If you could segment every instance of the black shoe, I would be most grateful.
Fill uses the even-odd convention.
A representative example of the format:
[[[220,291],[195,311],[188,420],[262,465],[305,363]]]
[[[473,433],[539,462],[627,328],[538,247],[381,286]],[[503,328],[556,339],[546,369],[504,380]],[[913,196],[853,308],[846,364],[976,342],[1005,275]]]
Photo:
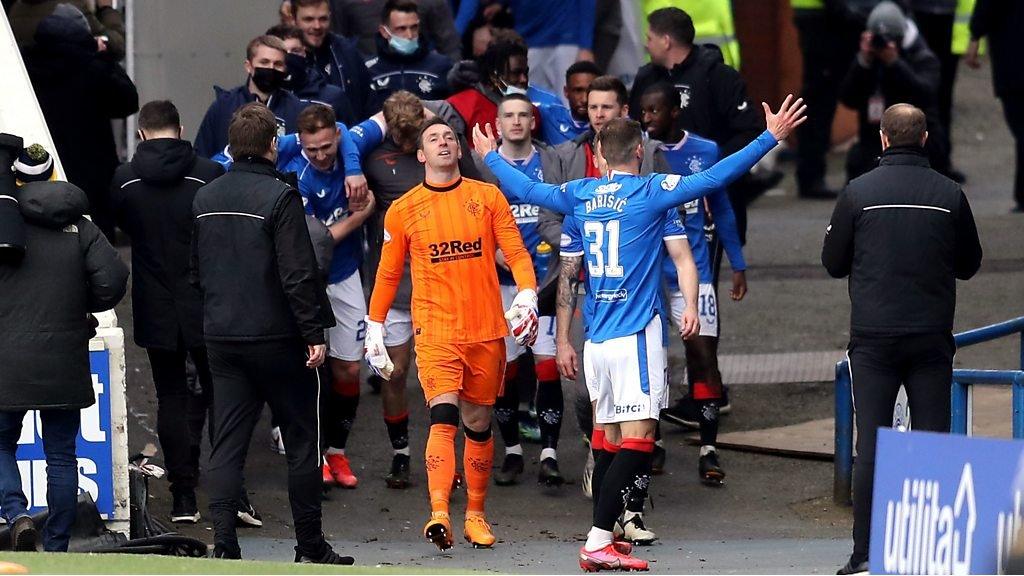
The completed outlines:
[[[495,483],[500,486],[507,486],[517,484],[519,475],[523,473],[524,469],[524,461],[522,455],[516,454],[506,454],[500,470],[494,474]]]
[[[693,429],[699,429],[699,408],[696,401],[690,396],[685,396],[673,405],[661,411],[660,416],[662,420],[681,426]]]
[[[836,574],[839,575],[867,574],[869,571],[869,564],[867,560],[857,562],[852,556],[842,568],[838,570]]]
[[[244,494],[239,502],[239,507],[237,513],[238,525],[257,528],[262,527],[263,523],[261,517],[250,503],[247,496]]]
[[[241,558],[240,550],[237,546],[228,546],[220,544],[215,544],[211,554],[211,558],[240,560]]]
[[[13,544],[13,550],[17,552],[23,552],[27,551],[32,552],[36,551],[38,532],[35,527],[33,520],[28,516],[21,516],[15,520],[11,532],[11,537]]]
[[[371,374],[366,381],[367,384],[371,389],[372,394],[379,395],[384,381],[381,377],[375,374]]]
[[[558,467],[557,459],[549,457],[542,460],[540,464],[540,469],[538,473],[538,483],[548,486],[560,486],[565,483],[565,479],[561,474]]]
[[[350,556],[342,556],[335,552],[331,546],[325,542],[324,547],[322,552],[318,554],[308,554],[302,553],[297,546],[294,563],[326,564],[333,565],[354,565],[354,558]]]
[[[197,523],[201,518],[198,508],[195,490],[185,490],[187,491],[176,492],[172,494],[173,500],[171,514],[171,523]]]
[[[718,487],[724,484],[725,473],[719,463],[717,456],[717,451],[713,449],[699,458],[699,475],[702,483],[709,486]]]
[[[666,458],[666,450],[662,447],[656,444],[654,447],[652,457],[651,471],[652,475],[660,475],[664,473]]]
[[[403,454],[394,454],[389,474],[385,478],[387,487],[393,489],[404,489],[408,487],[410,482],[410,456]]]
[[[731,413],[732,408],[728,393],[729,391],[729,387],[723,384],[722,389],[722,394],[721,398],[719,402],[718,412],[719,416]]]
[[[798,193],[799,198],[813,200],[835,200],[838,196],[838,192],[835,190],[829,189],[823,186],[800,189]]]

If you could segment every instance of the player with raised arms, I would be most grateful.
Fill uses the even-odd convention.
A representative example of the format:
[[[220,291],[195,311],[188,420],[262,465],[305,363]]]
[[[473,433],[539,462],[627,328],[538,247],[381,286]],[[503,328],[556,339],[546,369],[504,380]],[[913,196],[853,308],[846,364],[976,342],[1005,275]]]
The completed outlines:
[[[571,181],[560,186],[533,181],[498,156],[493,131],[474,126],[474,146],[513,201],[528,202],[572,216],[569,226],[563,226],[563,240],[579,239],[587,256],[588,299],[593,300],[593,313],[585,347],[585,370],[595,412],[595,423],[603,427],[603,438],[596,438],[616,455],[605,461],[605,470],[595,470],[593,525],[578,556],[583,570],[647,570],[647,561],[631,556],[627,548],[613,544],[613,526],[623,507],[623,492],[636,475],[650,466],[659,411],[667,406],[666,358],[662,344],[662,322],[659,314],[662,261],[662,236],[668,209],[707,195],[742,175],[805,120],[802,100],[788,96],[776,114],[764,102],[767,130],[745,147],[707,170],[686,177],[670,174],[638,175],[644,147],[640,123],[626,119],[611,120],[597,135],[595,154],[605,176]],[[562,333],[557,341],[559,370],[569,378],[578,370],[576,354]],[[584,256],[567,256],[561,264],[563,277],[579,270]]]

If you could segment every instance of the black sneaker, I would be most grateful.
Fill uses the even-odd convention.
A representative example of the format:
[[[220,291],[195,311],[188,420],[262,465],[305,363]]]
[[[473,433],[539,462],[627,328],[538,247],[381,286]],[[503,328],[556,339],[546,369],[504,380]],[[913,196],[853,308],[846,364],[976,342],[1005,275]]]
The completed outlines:
[[[496,484],[500,486],[507,486],[517,484],[519,475],[524,472],[524,461],[522,455],[516,454],[506,454],[500,470],[494,473],[494,479]]]
[[[210,555],[211,558],[240,560],[241,558],[240,550],[237,545],[233,546],[229,546],[220,544],[215,544]]]
[[[21,516],[15,520],[11,529],[11,537],[13,544],[13,550],[17,552],[35,552],[38,538],[38,532],[31,517],[27,516]]]
[[[728,386],[724,385],[722,387],[722,396],[719,402],[718,414],[721,416],[722,415],[730,413],[732,409],[731,403],[728,396],[729,388]]]
[[[656,444],[654,447],[652,457],[651,471],[652,475],[660,475],[664,473],[666,458],[666,451],[663,447]]]
[[[858,561],[851,557],[843,567],[837,571],[836,575],[844,575],[865,574],[869,573],[869,565],[868,560]]]
[[[171,514],[171,523],[197,523],[201,518],[198,508],[195,490],[188,490],[186,491],[176,492],[172,494],[173,500]]]
[[[662,420],[681,426],[693,429],[699,429],[699,408],[696,401],[690,396],[686,396],[679,400],[672,406],[661,411],[660,416]]]
[[[410,478],[410,456],[403,454],[394,454],[389,474],[385,478],[387,487],[393,489],[404,489],[409,486]]]
[[[295,548],[296,553],[294,563],[322,564],[337,565],[354,565],[354,558],[350,556],[342,556],[335,552],[331,546],[325,542],[324,547],[322,552],[318,554],[307,554],[300,551],[298,547]]]
[[[538,483],[548,486],[560,486],[565,483],[565,479],[561,474],[558,467],[557,459],[549,457],[542,460],[540,464],[540,469],[538,473]]]
[[[724,484],[725,473],[719,463],[716,450],[713,449],[699,457],[699,475],[702,483],[709,486],[718,487]]]
[[[264,526],[261,517],[250,503],[247,496],[243,494],[239,502],[239,507],[237,513],[238,524],[242,526],[258,528]]]

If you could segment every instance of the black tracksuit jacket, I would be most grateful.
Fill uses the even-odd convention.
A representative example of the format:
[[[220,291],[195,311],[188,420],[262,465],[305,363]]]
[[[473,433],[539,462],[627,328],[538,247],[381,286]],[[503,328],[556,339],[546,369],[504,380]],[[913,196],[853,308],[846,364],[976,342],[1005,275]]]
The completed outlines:
[[[822,263],[834,278],[849,276],[849,292],[852,304],[851,319],[851,336],[884,337],[937,332],[951,332],[953,324],[956,296],[956,279],[967,280],[981,267],[982,251],[975,223],[967,198],[956,183],[931,169],[924,151],[919,147],[900,147],[887,149],[883,154],[879,167],[851,181],[840,195],[824,240]]]

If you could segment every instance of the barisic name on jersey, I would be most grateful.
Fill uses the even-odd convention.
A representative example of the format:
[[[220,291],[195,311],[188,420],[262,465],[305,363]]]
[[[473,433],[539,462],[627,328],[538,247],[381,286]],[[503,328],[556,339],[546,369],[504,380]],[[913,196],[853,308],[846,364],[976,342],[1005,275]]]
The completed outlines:
[[[453,240],[429,244],[431,259],[431,263],[439,263],[472,258],[478,258],[482,256],[482,238],[478,238],[474,241],[467,241]]]
[[[621,188],[621,184],[614,182],[602,185],[596,188],[594,197],[585,203],[585,209],[588,213],[597,209],[606,208],[611,209],[617,212],[623,212],[629,198],[617,198],[614,193]]]

